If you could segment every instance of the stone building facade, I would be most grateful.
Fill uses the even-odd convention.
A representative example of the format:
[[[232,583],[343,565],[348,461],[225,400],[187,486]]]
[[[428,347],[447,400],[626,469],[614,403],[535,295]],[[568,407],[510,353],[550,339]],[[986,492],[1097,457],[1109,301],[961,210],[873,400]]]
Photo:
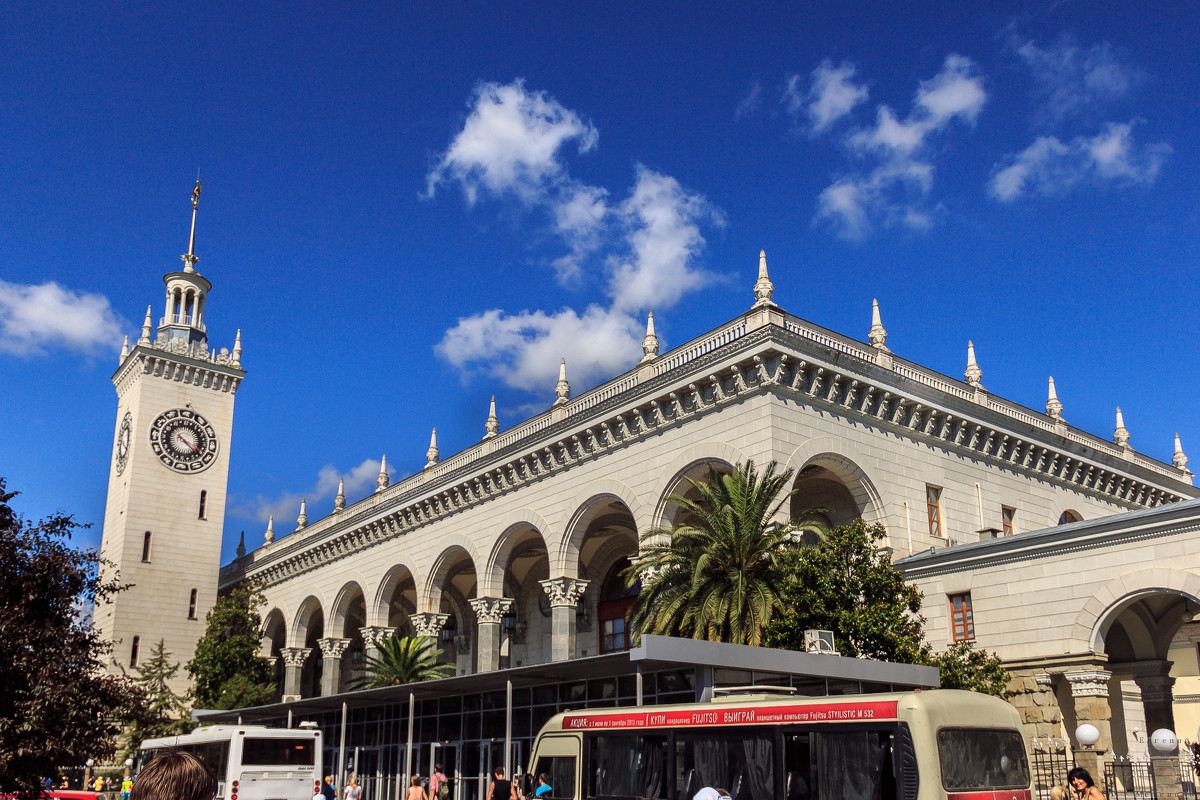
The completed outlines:
[[[434,635],[458,675],[594,655],[627,647],[623,617],[631,601],[617,577],[647,531],[673,522],[670,494],[689,491],[688,481],[749,459],[761,465],[773,460],[795,470],[793,508],[825,506],[834,525],[859,517],[884,526],[892,552],[914,564],[931,548],[936,556],[1030,541],[1029,530],[1076,531],[1102,520],[1165,512],[1198,495],[1181,451],[1169,465],[1136,453],[1119,433],[1111,442],[1068,425],[1051,381],[1044,414],[988,393],[971,344],[962,380],[940,374],[892,354],[877,306],[865,343],[791,316],[775,304],[763,254],[752,307],[743,315],[664,354],[649,322],[641,364],[590,391],[572,398],[565,363],[548,410],[501,433],[493,407],[478,444],[442,460],[434,434],[422,471],[391,486],[383,471],[375,494],[348,505],[341,492],[327,516],[311,521],[303,508],[294,530],[276,538],[273,522],[262,546],[221,570],[222,586],[254,579],[265,592],[265,653],[275,664],[286,698],[336,694],[379,638],[394,631]],[[1033,662],[1048,653],[1060,657],[1060,630],[1045,635],[1033,607],[1058,593],[1048,585],[1031,596],[1020,579],[998,567],[992,585],[1013,623],[978,641],[1014,662],[1025,707],[1055,716],[1046,694],[1069,692],[1075,683],[1047,680]],[[926,593],[931,634],[952,637],[948,595],[961,573],[973,592],[976,573],[966,569],[939,576],[941,585],[914,576]],[[1076,648],[1077,673],[1099,670],[1086,639]]]

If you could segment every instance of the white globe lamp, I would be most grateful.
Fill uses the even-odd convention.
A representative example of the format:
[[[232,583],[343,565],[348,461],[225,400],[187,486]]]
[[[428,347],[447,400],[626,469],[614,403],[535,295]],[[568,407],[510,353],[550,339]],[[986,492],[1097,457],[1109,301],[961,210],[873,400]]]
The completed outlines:
[[[1099,740],[1100,736],[1100,731],[1096,726],[1086,723],[1077,727],[1075,733],[1076,739],[1080,745],[1090,750]]]
[[[1153,748],[1164,755],[1170,754],[1176,750],[1178,745],[1178,740],[1174,732],[1166,728],[1155,730],[1151,735],[1150,742]]]

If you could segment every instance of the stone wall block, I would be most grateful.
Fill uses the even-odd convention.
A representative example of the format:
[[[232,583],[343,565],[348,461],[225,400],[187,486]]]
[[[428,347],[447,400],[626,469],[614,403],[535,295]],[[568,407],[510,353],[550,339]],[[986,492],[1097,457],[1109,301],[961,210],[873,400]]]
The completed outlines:
[[[1019,710],[1022,722],[1026,724],[1039,723],[1046,722],[1042,708],[1032,707]]]
[[[1057,697],[1051,692],[1040,691],[1031,695],[1034,704],[1038,706],[1053,706],[1057,704]]]
[[[1035,706],[1034,696],[1028,693],[1021,693],[1013,695],[1008,698],[1008,702],[1016,708],[1021,709],[1029,708]]]

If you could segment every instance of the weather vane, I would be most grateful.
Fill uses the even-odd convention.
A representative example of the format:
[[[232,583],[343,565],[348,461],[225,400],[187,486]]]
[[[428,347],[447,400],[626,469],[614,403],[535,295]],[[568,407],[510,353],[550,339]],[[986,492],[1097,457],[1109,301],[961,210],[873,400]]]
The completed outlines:
[[[202,187],[202,183],[198,177],[195,187],[192,193],[192,199],[193,209],[196,209],[198,204],[198,199],[201,193]]]

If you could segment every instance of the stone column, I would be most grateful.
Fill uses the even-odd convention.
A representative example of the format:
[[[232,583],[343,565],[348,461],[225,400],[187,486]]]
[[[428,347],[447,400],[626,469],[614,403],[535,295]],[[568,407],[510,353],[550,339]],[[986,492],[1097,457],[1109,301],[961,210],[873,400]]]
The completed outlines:
[[[1171,662],[1161,661],[1147,663],[1147,669],[1134,674],[1133,678],[1140,690],[1145,714],[1147,735],[1158,729],[1165,728],[1175,731],[1175,724],[1173,714],[1173,686],[1176,679],[1170,676]]]
[[[560,577],[540,581],[540,585],[549,597],[552,615],[552,628],[551,655],[552,661],[565,661],[574,657],[576,649],[576,617],[578,602],[588,586],[588,581],[575,578]]]
[[[302,671],[304,663],[312,651],[312,648],[281,648],[281,654],[285,665],[281,701],[285,702],[301,699],[301,683]]]
[[[364,658],[373,658],[378,659],[380,656],[379,643],[383,640],[395,635],[397,628],[393,627],[377,626],[368,626],[359,629],[359,631],[364,643]]]
[[[504,615],[511,609],[514,600],[506,598],[482,597],[468,601],[476,616],[477,638],[477,672],[495,671],[499,664],[499,652],[501,640],[501,625]]]
[[[1102,791],[1107,791],[1103,786],[1104,773],[1101,756],[1111,748],[1111,711],[1109,703],[1109,684],[1112,674],[1102,668],[1065,672],[1064,677],[1069,683],[1074,702],[1077,725],[1090,724],[1099,729],[1100,739],[1091,749],[1086,749],[1074,742],[1074,731],[1068,732],[1073,742],[1076,763],[1088,771]]]
[[[352,640],[345,638],[322,638],[317,641],[323,655],[321,689],[321,696],[331,696],[337,694],[340,690],[341,658]]]

